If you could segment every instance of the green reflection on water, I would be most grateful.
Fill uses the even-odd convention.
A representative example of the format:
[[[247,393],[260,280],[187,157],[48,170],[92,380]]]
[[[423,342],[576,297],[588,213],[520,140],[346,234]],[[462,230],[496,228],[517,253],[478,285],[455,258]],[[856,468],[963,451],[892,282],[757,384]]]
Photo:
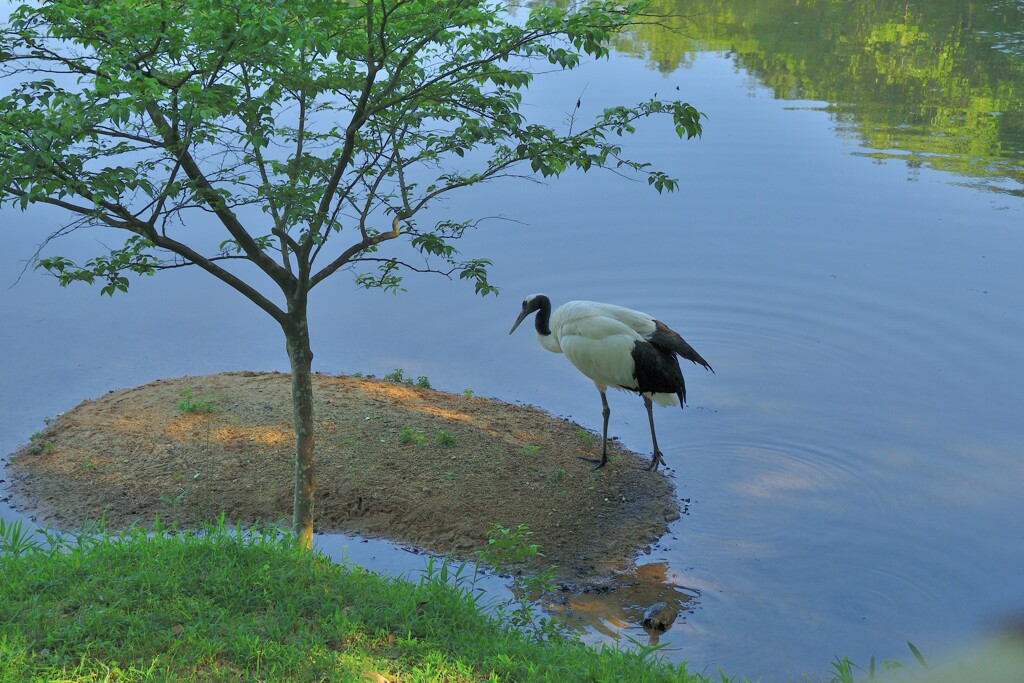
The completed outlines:
[[[687,66],[698,52],[711,51],[727,54],[779,99],[824,101],[840,135],[857,141],[871,158],[904,160],[910,168],[928,167],[965,176],[970,185],[1024,197],[1024,0],[655,0],[651,9],[663,18],[642,26],[616,43],[615,50],[645,59],[651,67],[665,73]],[[699,105],[699,93],[686,93]]]

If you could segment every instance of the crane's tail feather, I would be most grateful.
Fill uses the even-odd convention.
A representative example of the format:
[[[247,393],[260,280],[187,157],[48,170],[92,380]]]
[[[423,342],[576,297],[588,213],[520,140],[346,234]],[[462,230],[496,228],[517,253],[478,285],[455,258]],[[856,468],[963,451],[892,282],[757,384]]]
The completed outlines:
[[[684,392],[673,393],[655,392],[642,392],[642,395],[648,396],[655,404],[664,407],[669,407],[677,405],[685,406],[685,397]]]
[[[655,331],[646,338],[653,344],[668,350],[687,360],[700,365],[714,374],[713,367],[688,343],[676,332],[660,321],[654,319]]]

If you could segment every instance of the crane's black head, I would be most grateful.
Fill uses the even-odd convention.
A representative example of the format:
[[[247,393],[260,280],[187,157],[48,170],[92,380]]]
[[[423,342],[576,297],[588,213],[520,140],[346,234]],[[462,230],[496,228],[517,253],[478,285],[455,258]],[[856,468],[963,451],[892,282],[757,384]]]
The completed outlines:
[[[524,319],[531,314],[540,310],[536,323],[537,331],[542,334],[551,334],[548,328],[551,306],[549,298],[542,294],[534,294],[523,300],[521,312],[510,330],[509,334],[512,334]]]

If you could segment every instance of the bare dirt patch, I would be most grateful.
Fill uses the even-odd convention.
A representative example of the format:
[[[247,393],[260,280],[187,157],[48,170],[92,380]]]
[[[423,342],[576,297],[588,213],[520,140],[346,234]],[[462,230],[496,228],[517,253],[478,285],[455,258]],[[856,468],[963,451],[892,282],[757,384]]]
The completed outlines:
[[[317,531],[338,531],[385,538],[465,559],[484,545],[491,525],[528,525],[548,562],[559,566],[560,579],[581,587],[604,583],[668,530],[667,523],[680,515],[673,485],[663,474],[643,471],[647,459],[610,442],[611,463],[599,472],[581,458],[599,456],[600,439],[573,424],[533,408],[366,378],[318,375],[314,379],[318,474],[316,509]],[[60,417],[11,458],[7,470],[17,506],[66,529],[103,517],[109,530],[153,523],[156,515],[185,528],[216,518],[222,511],[230,523],[289,523],[293,492],[293,439],[289,376],[278,373],[230,373],[159,381],[85,401]],[[193,402],[208,399],[215,412],[182,412],[178,405],[186,388]]]

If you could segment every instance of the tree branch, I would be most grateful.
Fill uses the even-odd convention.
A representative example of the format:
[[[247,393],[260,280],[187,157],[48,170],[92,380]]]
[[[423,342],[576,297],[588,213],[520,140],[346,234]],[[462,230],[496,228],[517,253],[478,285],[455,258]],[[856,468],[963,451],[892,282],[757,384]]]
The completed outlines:
[[[174,155],[193,184],[199,194],[250,259],[287,293],[293,291],[295,284],[295,277],[272,259],[257,245],[251,236],[239,222],[234,213],[227,208],[222,198],[209,182],[174,131],[155,104],[148,104],[146,108],[152,120],[164,137],[166,148]]]

